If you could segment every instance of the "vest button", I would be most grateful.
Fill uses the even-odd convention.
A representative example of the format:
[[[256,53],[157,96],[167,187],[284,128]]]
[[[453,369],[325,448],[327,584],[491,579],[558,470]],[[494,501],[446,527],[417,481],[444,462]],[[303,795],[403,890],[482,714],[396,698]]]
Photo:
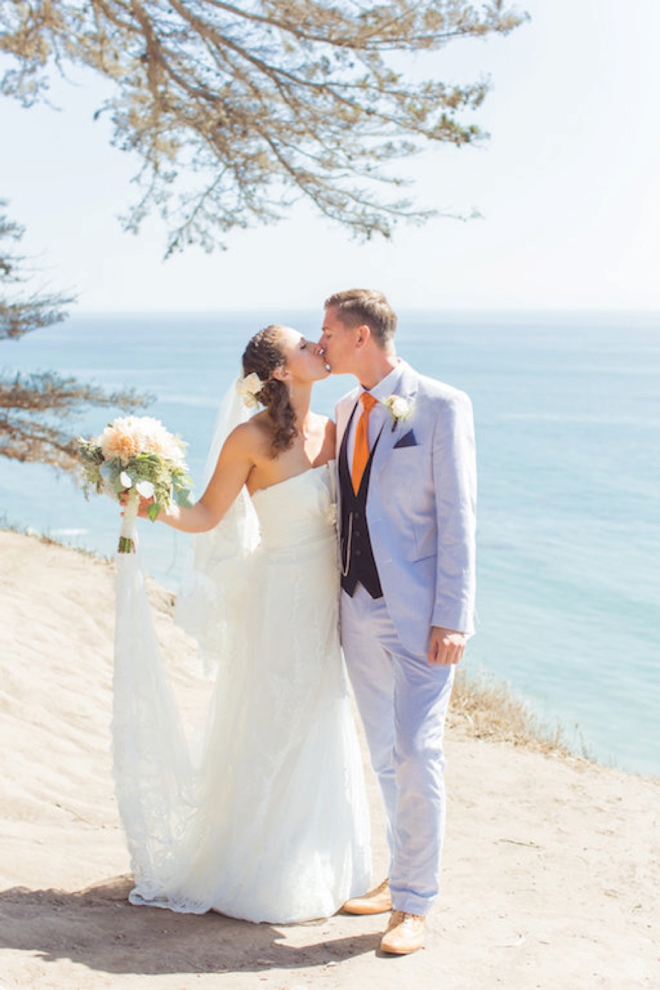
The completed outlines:
[[[355,549],[355,554],[357,557],[361,556],[361,550],[357,549],[356,551]]]

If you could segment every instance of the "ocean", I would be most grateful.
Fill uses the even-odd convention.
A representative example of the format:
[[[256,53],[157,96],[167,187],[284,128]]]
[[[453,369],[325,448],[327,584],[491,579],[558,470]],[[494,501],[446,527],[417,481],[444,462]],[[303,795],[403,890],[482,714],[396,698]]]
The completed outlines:
[[[504,682],[549,726],[560,725],[574,750],[629,771],[660,775],[660,677],[660,315],[632,313],[560,313],[418,312],[400,313],[397,351],[419,370],[466,390],[473,399],[477,432],[479,472],[479,629],[467,648],[466,667]],[[214,314],[75,314],[65,323],[1,345],[0,366],[6,371],[51,370],[111,389],[133,387],[157,397],[144,413],[156,416],[189,443],[188,464],[199,487],[220,398],[238,372],[242,348],[251,334],[273,319],[293,325],[311,339],[318,338],[319,313],[228,313]],[[119,522],[117,507],[105,497],[87,501],[70,480],[42,465],[18,464],[0,457],[0,523],[32,531],[109,556],[114,552]],[[143,523],[140,536],[145,571],[176,590],[189,539],[159,524]],[[318,384],[313,407],[331,414],[336,399],[353,385],[343,375]],[[69,425],[73,434],[96,435],[119,410],[91,409]]]

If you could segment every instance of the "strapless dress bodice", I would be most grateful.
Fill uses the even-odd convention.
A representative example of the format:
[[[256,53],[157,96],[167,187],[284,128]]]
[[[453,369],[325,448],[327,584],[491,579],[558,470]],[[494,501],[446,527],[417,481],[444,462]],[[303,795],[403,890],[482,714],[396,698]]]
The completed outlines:
[[[315,543],[323,539],[334,539],[335,533],[336,507],[333,496],[333,476],[334,462],[308,470],[269,487],[253,492],[252,499],[259,522],[262,547],[266,549],[293,548]]]

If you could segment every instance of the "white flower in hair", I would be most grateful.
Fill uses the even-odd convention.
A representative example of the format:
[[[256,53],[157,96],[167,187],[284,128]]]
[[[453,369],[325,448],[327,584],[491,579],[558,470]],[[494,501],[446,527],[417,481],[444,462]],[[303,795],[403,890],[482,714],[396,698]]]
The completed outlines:
[[[254,372],[238,380],[236,386],[237,391],[242,398],[245,405],[250,408],[258,408],[259,404],[258,400],[256,396],[262,389],[265,383],[261,381],[258,375]]]

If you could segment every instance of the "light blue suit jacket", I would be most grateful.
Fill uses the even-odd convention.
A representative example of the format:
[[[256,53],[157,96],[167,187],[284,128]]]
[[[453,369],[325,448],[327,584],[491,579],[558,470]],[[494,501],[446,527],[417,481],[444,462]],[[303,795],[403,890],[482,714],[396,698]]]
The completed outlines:
[[[402,361],[403,371],[396,392],[411,404],[411,417],[397,421],[394,429],[386,422],[374,455],[366,509],[372,547],[388,611],[403,645],[414,653],[427,653],[430,626],[444,627],[470,635],[475,628],[475,541],[476,476],[473,418],[470,400],[466,394],[441,382],[422,376]],[[337,450],[361,391],[359,387],[341,399],[336,408]]]

